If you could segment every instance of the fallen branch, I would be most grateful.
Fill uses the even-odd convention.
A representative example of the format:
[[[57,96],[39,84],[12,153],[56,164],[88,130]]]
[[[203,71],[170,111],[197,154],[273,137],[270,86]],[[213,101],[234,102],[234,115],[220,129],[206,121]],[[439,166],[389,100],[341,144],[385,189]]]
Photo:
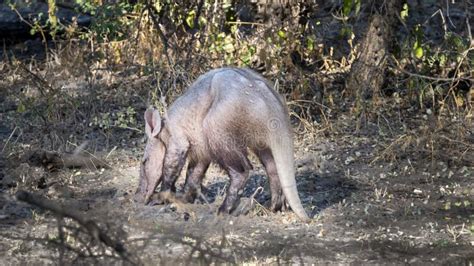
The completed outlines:
[[[113,249],[123,260],[135,265],[137,264],[131,257],[124,246],[121,242],[112,240],[105,232],[101,230],[97,223],[92,220],[88,219],[84,219],[82,214],[76,212],[70,208],[66,208],[53,201],[38,195],[37,195],[21,190],[16,193],[16,199],[46,210],[50,211],[61,217],[65,217],[70,218],[77,222],[81,226],[86,229],[89,235],[93,237],[107,246]]]
[[[110,168],[105,161],[99,158],[90,155],[79,153],[61,153],[49,151],[41,150],[36,150],[31,153],[28,159],[29,162],[36,165],[41,165],[48,169],[48,170],[64,168],[86,168],[90,169],[95,170],[99,168]]]

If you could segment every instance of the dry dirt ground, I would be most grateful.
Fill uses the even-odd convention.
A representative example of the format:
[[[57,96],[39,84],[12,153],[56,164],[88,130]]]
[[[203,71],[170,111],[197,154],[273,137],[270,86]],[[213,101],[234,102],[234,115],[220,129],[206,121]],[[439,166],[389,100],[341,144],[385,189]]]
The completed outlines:
[[[133,89],[127,90],[115,85],[78,100],[74,110],[69,110],[66,103],[49,113],[63,117],[54,125],[38,125],[35,111],[44,106],[27,106],[27,110],[20,110],[19,94],[22,87],[18,84],[10,85],[6,79],[0,83],[0,235],[0,264],[116,264],[137,262],[149,265],[160,264],[258,263],[335,264],[435,264],[470,265],[474,264],[474,167],[467,162],[472,162],[472,129],[459,145],[466,148],[462,158],[449,158],[448,150],[427,151],[414,148],[406,128],[415,129],[435,122],[434,114],[419,115],[419,111],[401,111],[403,118],[397,119],[385,116],[381,123],[368,123],[363,131],[355,132],[355,121],[348,112],[333,112],[326,124],[314,124],[314,131],[296,134],[297,183],[302,203],[313,220],[308,224],[301,224],[292,212],[271,213],[264,207],[270,196],[265,173],[257,162],[245,190],[245,203],[253,202],[254,207],[246,216],[216,216],[216,209],[222,201],[228,177],[215,166],[208,171],[200,201],[195,204],[171,204],[164,206],[144,206],[133,202],[132,197],[138,183],[138,167],[144,145],[143,132],[131,129],[103,130],[87,126],[93,119],[87,115],[103,111],[115,112],[125,106],[136,108],[137,127],[141,125],[141,114],[146,105],[142,100],[148,96]],[[86,235],[76,222],[16,200],[14,194],[21,189],[45,197],[97,224],[115,243],[120,242],[127,251],[125,259]],[[61,151],[59,143],[74,148],[73,143],[80,146],[86,130],[90,143],[84,148],[106,161],[106,167],[54,169],[31,156],[31,152],[40,150]],[[422,141],[424,136],[410,137]],[[71,87],[79,83],[70,80]]]

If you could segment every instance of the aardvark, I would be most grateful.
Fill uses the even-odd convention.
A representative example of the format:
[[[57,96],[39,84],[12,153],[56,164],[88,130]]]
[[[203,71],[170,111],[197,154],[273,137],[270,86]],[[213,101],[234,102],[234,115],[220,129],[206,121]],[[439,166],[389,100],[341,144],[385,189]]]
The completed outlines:
[[[269,178],[271,194],[271,210],[276,211],[284,207],[285,200],[301,220],[308,221],[309,219],[301,203],[296,186],[292,130],[286,105],[282,97],[273,90],[273,86],[262,76],[251,70],[243,68],[219,68],[201,75],[182,96],[177,99],[162,118],[158,110],[148,109],[145,113],[145,128],[148,140],[141,165],[139,185],[135,198],[147,204],[161,181],[160,193],[174,193],[176,180],[187,158],[188,162],[184,192],[184,200],[193,203],[201,187],[202,180],[210,163],[215,162],[223,168],[230,176],[230,182],[225,199],[219,209],[219,213],[232,213],[237,206],[252,167],[247,155],[249,150],[256,154],[264,166]]]

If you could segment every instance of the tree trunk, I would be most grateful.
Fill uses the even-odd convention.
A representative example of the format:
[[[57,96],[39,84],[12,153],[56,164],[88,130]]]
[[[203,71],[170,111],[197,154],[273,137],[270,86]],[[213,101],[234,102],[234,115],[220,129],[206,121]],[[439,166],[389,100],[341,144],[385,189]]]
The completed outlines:
[[[384,83],[387,63],[387,56],[390,52],[392,43],[394,43],[392,39],[399,23],[399,15],[402,5],[402,0],[397,0],[377,1],[375,0],[370,3],[375,11],[369,19],[369,24],[360,44],[360,55],[351,67],[351,71],[346,83],[346,87],[356,95],[356,111],[361,117],[365,117],[367,109],[376,101],[379,93]],[[372,101],[368,100],[372,97]]]

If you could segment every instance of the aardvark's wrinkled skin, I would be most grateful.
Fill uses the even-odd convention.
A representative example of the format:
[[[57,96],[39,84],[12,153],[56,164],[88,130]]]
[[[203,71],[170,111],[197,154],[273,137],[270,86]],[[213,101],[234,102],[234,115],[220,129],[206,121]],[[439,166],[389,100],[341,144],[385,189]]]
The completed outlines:
[[[208,72],[200,76],[181,97],[172,104],[164,118],[162,118],[157,110],[149,109],[145,112],[146,132],[148,139],[140,171],[140,180],[135,199],[145,203],[149,202],[157,186],[161,182],[161,192],[175,192],[175,183],[187,157],[189,161],[186,177],[184,199],[193,203],[210,162],[216,162],[230,175],[230,182],[225,200],[219,209],[219,213],[231,213],[237,206],[244,186],[249,176],[249,171],[252,167],[247,157],[248,148],[256,154],[264,166],[269,178],[271,193],[271,209],[275,211],[281,209],[284,205],[285,199],[301,220],[308,221],[308,217],[300,202],[295,181],[293,142],[288,113],[284,101],[272,88],[271,84],[260,75],[248,69],[234,68],[220,68]]]

